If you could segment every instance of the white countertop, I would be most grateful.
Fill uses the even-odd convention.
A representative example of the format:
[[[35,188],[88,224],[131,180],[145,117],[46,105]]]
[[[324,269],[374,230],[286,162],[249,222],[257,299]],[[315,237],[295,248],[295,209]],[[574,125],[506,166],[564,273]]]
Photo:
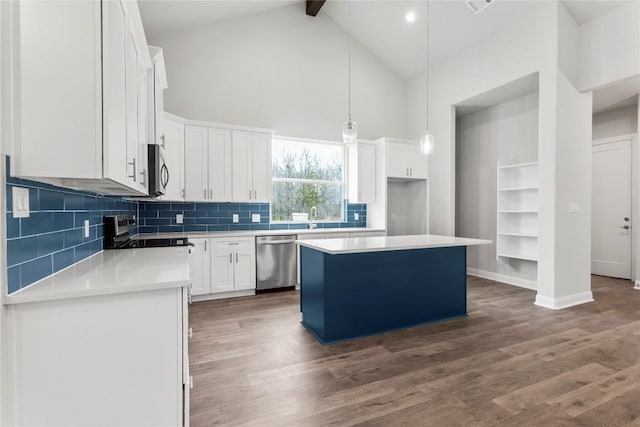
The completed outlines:
[[[360,227],[354,227],[350,228],[326,228],[304,229],[276,230],[244,230],[224,232],[211,232],[157,233],[142,233],[132,237],[132,239],[147,239],[151,237],[158,238],[213,238],[218,237],[222,238],[233,237],[246,237],[272,235],[289,235],[335,233],[381,232],[385,232],[385,229]]]
[[[489,240],[473,239],[448,236],[432,235],[409,235],[407,236],[367,237],[344,238],[317,240],[297,240],[296,242],[300,245],[321,251],[330,254],[342,254],[371,252],[434,248],[461,246],[483,245],[493,243]]]
[[[112,294],[181,287],[186,286],[190,283],[189,256],[187,247],[164,247],[156,248],[109,250],[103,251],[72,266],[5,297],[5,304],[13,304]]]

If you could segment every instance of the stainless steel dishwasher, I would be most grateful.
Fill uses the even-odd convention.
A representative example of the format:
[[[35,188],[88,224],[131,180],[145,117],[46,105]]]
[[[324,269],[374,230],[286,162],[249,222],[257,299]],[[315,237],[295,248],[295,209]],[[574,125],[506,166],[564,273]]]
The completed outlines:
[[[288,288],[295,287],[297,280],[297,250],[295,242],[297,235],[271,235],[269,236],[260,236],[256,238],[256,271],[257,278],[256,291],[280,288]]]

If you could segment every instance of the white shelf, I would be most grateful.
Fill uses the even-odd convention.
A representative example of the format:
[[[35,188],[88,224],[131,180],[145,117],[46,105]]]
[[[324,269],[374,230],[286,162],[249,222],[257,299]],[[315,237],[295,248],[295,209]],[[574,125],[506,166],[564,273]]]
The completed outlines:
[[[533,238],[537,238],[538,236],[537,234],[531,233],[523,233],[503,232],[498,232],[499,237],[500,236],[507,236],[520,237]]]
[[[498,190],[499,192],[516,191],[537,191],[539,187],[535,186],[530,186],[532,187],[524,187],[504,188],[499,188]]]
[[[498,169],[506,169],[519,168],[537,166],[538,164],[538,162],[530,162],[526,163],[522,163],[518,164],[506,165],[502,166],[498,165]]]
[[[529,261],[536,261],[537,263],[538,259],[537,254],[526,254],[520,253],[522,254],[514,253],[498,253],[498,257],[504,257],[508,258],[524,260]]]
[[[498,257],[537,262],[538,256],[538,189],[538,162],[533,162],[508,165],[497,165],[497,230],[496,243],[496,253]]]

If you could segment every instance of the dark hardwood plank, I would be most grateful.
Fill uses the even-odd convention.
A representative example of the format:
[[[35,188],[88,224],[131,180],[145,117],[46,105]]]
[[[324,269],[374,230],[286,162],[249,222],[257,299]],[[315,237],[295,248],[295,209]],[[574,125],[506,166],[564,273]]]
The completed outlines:
[[[242,298],[195,303],[191,306],[190,321],[195,334],[190,343],[190,368],[195,382],[191,402],[191,425],[195,427],[214,425],[295,426],[355,425],[380,426],[400,425],[557,426],[626,425],[640,427],[640,317],[640,292],[631,289],[631,282],[594,276],[591,282],[596,302],[564,310],[552,311],[533,305],[535,292],[473,277],[468,280],[468,317],[327,346],[320,345],[300,324],[298,293],[291,291]]]

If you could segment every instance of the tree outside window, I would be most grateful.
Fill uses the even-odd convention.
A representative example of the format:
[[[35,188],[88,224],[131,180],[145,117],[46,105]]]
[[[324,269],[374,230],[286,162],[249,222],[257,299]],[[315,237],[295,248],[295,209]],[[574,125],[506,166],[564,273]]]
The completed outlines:
[[[317,207],[318,221],[343,221],[344,155],[344,149],[341,144],[287,139],[274,139],[272,144],[273,162],[271,221],[277,222],[308,221],[311,208]]]

